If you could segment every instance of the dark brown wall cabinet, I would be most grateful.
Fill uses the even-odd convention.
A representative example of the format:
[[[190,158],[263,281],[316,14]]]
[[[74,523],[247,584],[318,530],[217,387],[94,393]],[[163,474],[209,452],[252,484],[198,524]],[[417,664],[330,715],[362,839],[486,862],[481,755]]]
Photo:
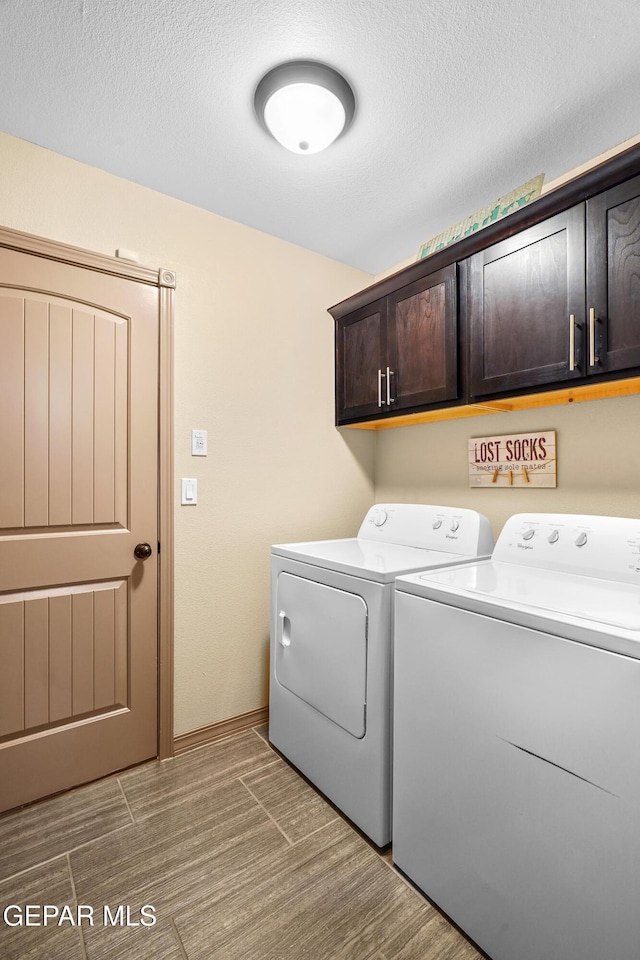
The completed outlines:
[[[583,395],[601,382],[626,378],[630,389],[637,389],[630,379],[640,377],[640,146],[636,146],[542,197],[508,217],[392,275],[330,309],[336,323],[336,423],[345,424],[389,419],[393,415],[436,411],[443,408],[578,387]]]
[[[459,397],[457,363],[457,319],[456,266],[451,265],[399,289],[390,295],[353,312],[336,323],[336,406],[338,423],[383,417],[445,401],[455,401]]]
[[[493,396],[505,391],[519,390],[576,378],[582,375],[583,344],[578,329],[584,316],[585,294],[584,209],[574,208],[477,253],[468,261],[466,303],[469,340],[470,395],[474,397]]]
[[[587,372],[615,372],[640,367],[640,176],[601,194],[587,202],[587,296],[586,361]]]
[[[469,336],[470,399],[499,396],[502,392],[569,383],[573,380],[640,367],[640,176],[475,254],[467,263],[466,319]]]

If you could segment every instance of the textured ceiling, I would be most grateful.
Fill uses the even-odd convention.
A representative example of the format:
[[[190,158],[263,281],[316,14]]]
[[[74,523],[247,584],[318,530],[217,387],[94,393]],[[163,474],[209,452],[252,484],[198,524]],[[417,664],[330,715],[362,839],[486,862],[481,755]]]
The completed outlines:
[[[640,2],[627,0],[384,0],[148,0],[0,0],[0,130],[374,273],[415,254],[420,243],[542,171],[548,181],[640,132]],[[311,157],[288,154],[260,128],[251,110],[255,85],[269,68],[286,59],[322,59],[344,73],[355,90],[358,111],[350,131],[325,152]]]

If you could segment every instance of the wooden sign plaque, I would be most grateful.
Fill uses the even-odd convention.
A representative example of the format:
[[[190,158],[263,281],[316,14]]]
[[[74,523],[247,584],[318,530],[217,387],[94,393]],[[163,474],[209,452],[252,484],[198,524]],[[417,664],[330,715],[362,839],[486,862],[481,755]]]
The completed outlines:
[[[556,431],[475,438],[468,440],[469,478],[469,487],[483,487],[496,488],[513,487],[527,488],[556,487]]]
[[[417,259],[419,260],[432,254],[506,216],[540,196],[544,177],[544,173],[536,177],[463,220],[444,231],[422,245],[419,249]]]

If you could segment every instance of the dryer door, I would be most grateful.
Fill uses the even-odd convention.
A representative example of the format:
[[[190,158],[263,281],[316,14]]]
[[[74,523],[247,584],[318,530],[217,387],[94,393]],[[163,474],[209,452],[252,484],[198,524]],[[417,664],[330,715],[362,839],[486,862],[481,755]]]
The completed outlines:
[[[281,571],[277,580],[276,603],[275,677],[279,683],[356,738],[362,738],[366,732],[367,605],[361,596]]]

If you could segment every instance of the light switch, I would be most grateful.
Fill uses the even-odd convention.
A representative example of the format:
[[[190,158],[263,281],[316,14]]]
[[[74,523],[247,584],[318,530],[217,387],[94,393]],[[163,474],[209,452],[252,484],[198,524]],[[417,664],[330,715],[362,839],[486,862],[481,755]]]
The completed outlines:
[[[200,429],[192,429],[191,434],[191,452],[192,456],[207,456],[207,431]]]
[[[193,478],[182,478],[181,483],[181,505],[193,505],[197,504],[197,479]]]

